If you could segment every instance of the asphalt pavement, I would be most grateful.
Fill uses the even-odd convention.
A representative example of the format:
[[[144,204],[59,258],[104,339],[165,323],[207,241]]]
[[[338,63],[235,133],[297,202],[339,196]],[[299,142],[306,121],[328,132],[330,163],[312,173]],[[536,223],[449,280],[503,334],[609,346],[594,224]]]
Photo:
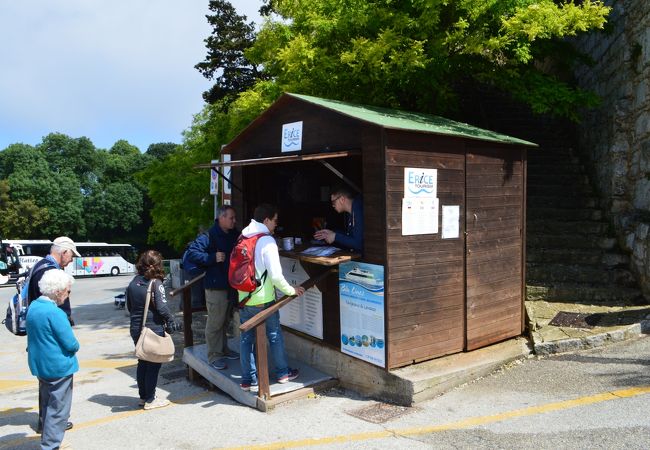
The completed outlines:
[[[650,398],[650,338],[638,334],[599,348],[543,357],[531,356],[513,362],[490,375],[450,390],[442,395],[409,408],[387,404],[338,388],[283,404],[266,413],[238,404],[228,396],[203,384],[189,383],[180,360],[163,366],[159,383],[159,395],[171,399],[171,406],[147,412],[138,407],[133,346],[128,331],[128,318],[124,311],[114,308],[114,297],[124,291],[130,276],[76,280],[71,298],[76,322],[75,332],[81,343],[79,357],[81,368],[75,379],[71,420],[76,424],[65,436],[74,449],[123,449],[300,448],[333,449],[518,448],[543,449],[569,448],[650,449],[650,421],[647,414],[647,403]],[[37,383],[27,368],[24,339],[0,330],[0,449],[37,449],[39,440],[34,431],[37,417]],[[0,299],[10,294],[6,289],[0,290]]]

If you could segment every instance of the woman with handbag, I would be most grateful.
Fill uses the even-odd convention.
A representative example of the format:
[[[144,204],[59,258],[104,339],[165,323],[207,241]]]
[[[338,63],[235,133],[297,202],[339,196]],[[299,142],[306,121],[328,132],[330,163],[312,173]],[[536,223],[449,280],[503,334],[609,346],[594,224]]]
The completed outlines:
[[[59,269],[53,269],[45,272],[37,285],[42,295],[31,302],[26,319],[28,362],[31,373],[39,379],[39,423],[42,423],[41,438],[41,449],[68,448],[62,442],[68,423],[72,403],[73,375],[79,368],[76,354],[79,349],[79,343],[74,335],[67,314],[58,307],[68,298],[74,280],[70,275]]]
[[[137,274],[130,283],[126,291],[126,304],[131,316],[130,327],[130,333],[136,347],[141,346],[143,340],[139,341],[141,334],[153,332],[156,336],[166,337],[165,329],[169,334],[175,332],[179,327],[168,305],[163,284],[164,274],[162,254],[154,250],[148,250],[141,254],[136,265]],[[140,400],[138,404],[147,410],[163,407],[170,403],[167,399],[157,398],[155,394],[160,369],[162,364],[159,359],[140,355],[138,360],[137,371],[137,382]]]

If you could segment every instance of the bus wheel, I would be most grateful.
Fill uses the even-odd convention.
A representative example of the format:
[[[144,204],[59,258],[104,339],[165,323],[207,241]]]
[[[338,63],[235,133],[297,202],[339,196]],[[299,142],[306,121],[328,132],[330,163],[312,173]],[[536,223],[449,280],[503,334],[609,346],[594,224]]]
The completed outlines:
[[[118,267],[112,267],[111,272],[111,276],[116,276],[120,274],[120,271]]]

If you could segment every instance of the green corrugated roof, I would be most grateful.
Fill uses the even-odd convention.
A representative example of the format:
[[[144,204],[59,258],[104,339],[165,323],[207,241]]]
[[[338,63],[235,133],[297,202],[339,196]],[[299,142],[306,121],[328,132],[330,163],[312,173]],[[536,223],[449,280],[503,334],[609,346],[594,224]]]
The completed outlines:
[[[517,144],[531,146],[537,146],[537,144],[513,137],[483,129],[467,124],[450,120],[442,117],[393,109],[355,104],[298,94],[288,93],[286,94],[357,119],[372,123],[386,128],[407,130],[468,138],[511,144]]]

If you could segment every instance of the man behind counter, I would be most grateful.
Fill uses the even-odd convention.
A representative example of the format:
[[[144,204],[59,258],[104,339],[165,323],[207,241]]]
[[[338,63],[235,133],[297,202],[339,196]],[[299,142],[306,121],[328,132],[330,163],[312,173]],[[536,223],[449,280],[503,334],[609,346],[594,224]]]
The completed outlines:
[[[324,240],[329,244],[333,244],[345,250],[350,250],[361,253],[363,252],[363,202],[360,195],[355,197],[351,191],[345,187],[338,187],[331,191],[330,197],[332,206],[338,213],[345,213],[345,231],[334,231],[327,229],[322,229],[315,232],[314,238],[320,240]]]

